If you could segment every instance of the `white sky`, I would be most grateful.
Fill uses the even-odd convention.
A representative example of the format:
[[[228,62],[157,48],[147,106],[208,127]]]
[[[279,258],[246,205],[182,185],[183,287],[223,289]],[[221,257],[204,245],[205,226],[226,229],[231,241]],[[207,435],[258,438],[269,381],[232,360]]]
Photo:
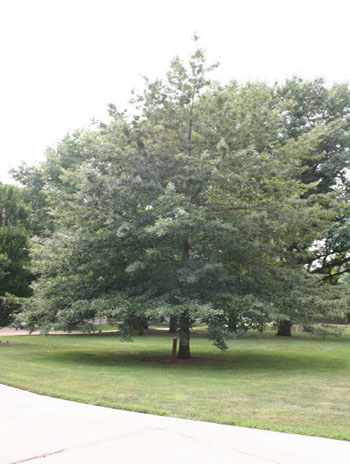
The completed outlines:
[[[349,26],[350,3],[346,0],[131,0],[0,0],[0,181],[9,182],[8,168],[18,166],[22,160],[31,163],[43,159],[43,152],[48,145],[53,145],[69,131],[87,124],[93,118],[104,118],[107,103],[115,103],[120,110],[126,106],[132,87],[140,88],[143,75],[160,78],[167,71],[170,59],[177,54],[186,59],[191,50],[193,32],[198,32],[210,62],[222,62],[214,77],[224,82],[231,79],[280,81],[295,74],[308,78],[323,77],[329,82],[348,82],[350,78],[350,30]]]

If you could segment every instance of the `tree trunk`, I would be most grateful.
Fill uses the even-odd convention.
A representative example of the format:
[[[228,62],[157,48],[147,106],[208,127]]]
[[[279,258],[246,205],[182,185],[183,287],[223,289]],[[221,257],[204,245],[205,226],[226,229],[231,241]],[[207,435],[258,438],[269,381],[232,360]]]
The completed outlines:
[[[291,336],[291,328],[292,324],[291,321],[287,320],[281,320],[283,321],[279,321],[277,327],[278,329],[276,335],[279,336]]]
[[[177,331],[177,326],[178,322],[176,317],[174,316],[170,316],[169,325],[169,333],[176,333]]]
[[[190,348],[190,319],[187,311],[181,314],[179,321],[179,339],[180,337],[179,349],[177,357],[180,359],[191,359]]]
[[[230,315],[228,318],[228,327],[229,331],[236,333],[237,331],[237,322],[238,322],[236,317]]]
[[[178,358],[181,359],[191,359],[189,337],[190,339],[190,316],[186,310],[180,315],[179,322],[179,335],[180,341],[179,345]],[[188,239],[184,239],[182,243],[182,265],[185,265],[189,258],[190,252],[190,244]]]

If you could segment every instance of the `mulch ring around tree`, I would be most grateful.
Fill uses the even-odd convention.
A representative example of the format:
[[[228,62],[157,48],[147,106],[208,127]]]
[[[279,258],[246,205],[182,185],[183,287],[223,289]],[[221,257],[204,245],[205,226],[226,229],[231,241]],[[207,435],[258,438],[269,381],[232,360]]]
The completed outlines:
[[[163,334],[176,336],[176,335],[169,332],[168,328],[147,328],[149,329],[144,329],[141,331],[145,334],[158,334],[163,333]],[[201,330],[191,329],[190,333],[192,334],[190,335],[207,335],[207,331],[205,330]],[[140,331],[136,331],[134,332],[139,334]]]
[[[225,358],[221,357],[193,357],[189,359],[182,359],[176,358],[174,359],[170,357],[155,357],[149,356],[151,357],[145,357],[141,358],[142,361],[147,362],[157,363],[164,364],[198,364],[207,363],[222,362],[226,360]]]

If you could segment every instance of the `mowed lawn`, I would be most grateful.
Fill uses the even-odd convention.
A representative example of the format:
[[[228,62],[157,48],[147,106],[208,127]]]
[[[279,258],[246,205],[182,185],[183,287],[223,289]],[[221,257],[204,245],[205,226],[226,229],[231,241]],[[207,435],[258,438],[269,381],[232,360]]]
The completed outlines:
[[[350,440],[350,336],[323,339],[316,337],[298,335],[290,339],[271,336],[245,336],[229,341],[229,349],[224,353],[217,351],[204,336],[192,336],[192,356],[221,358],[214,362],[168,363],[158,362],[156,358],[164,358],[170,354],[172,337],[166,333],[135,336],[132,343],[122,342],[117,334],[28,336],[1,337],[1,342],[9,341],[9,345],[0,345],[0,382],[9,385],[52,396],[99,405],[136,411],[287,432]]]

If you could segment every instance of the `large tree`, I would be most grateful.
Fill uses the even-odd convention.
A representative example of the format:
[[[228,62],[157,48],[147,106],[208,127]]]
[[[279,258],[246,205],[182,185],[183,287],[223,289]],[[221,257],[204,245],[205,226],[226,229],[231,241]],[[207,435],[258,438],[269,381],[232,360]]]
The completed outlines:
[[[133,118],[120,113],[110,105],[111,121],[86,134],[80,134],[75,141],[84,157],[69,166],[59,163],[58,179],[55,183],[55,232],[39,244],[36,251],[36,272],[41,274],[34,297],[20,319],[31,329],[37,327],[70,330],[97,315],[105,314],[122,320],[122,331],[126,336],[135,325],[135,320],[144,317],[172,316],[177,318],[180,340],[178,357],[190,358],[190,327],[194,320],[200,319],[209,324],[209,335],[217,346],[224,348],[225,327],[228,319],[257,327],[284,314],[295,319],[310,319],[320,306],[318,278],[307,274],[301,256],[328,226],[332,210],[323,208],[319,199],[302,179],[306,161],[319,155],[316,148],[325,135],[324,127],[318,125],[297,137],[287,136],[285,102],[277,100],[275,90],[263,84],[240,85],[232,83],[225,87],[210,83],[203,50],[197,48],[186,67],[178,58],[173,60],[166,80],[147,81],[144,93],[135,97],[136,108]],[[60,159],[59,152],[50,159]]]

